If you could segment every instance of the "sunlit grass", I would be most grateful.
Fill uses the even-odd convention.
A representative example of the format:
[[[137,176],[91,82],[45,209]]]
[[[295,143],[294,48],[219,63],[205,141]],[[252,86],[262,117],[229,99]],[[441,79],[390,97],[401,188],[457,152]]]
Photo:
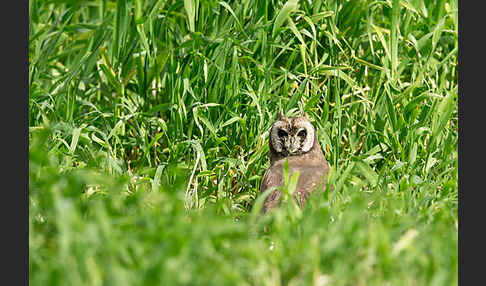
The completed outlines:
[[[29,231],[30,275],[31,285],[383,285],[457,285],[457,1],[241,1],[54,1],[30,0],[29,74],[30,178]],[[268,164],[268,129],[281,108],[288,116],[307,112],[318,130],[319,141],[333,170],[329,180],[335,191],[313,198],[302,213],[286,207],[262,218],[257,211],[260,181]]]

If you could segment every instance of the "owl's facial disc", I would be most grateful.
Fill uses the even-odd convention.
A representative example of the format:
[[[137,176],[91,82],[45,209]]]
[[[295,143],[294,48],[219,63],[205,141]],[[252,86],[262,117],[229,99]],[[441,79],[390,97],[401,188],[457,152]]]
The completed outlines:
[[[299,118],[289,118],[286,120],[280,120],[274,123],[270,133],[272,146],[274,150],[284,156],[295,155],[299,155],[308,152],[313,147],[314,141],[314,129],[311,123],[306,120],[303,120]]]

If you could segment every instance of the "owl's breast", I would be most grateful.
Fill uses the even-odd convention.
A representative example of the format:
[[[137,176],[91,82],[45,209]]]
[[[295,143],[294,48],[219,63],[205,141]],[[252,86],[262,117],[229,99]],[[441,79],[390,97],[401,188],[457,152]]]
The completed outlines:
[[[299,172],[299,177],[296,189],[296,193],[297,192],[308,194],[313,191],[317,188],[325,187],[325,180],[329,169],[324,166],[320,165],[306,165],[302,166],[296,166],[293,168],[289,167],[290,176],[292,176],[294,172]]]
[[[321,162],[318,164],[306,164],[303,162],[289,160],[289,172],[290,178],[295,172],[299,172],[299,176],[296,188],[294,194],[294,196],[298,197],[300,205],[303,206],[308,196],[313,192],[317,190],[324,190],[326,186],[326,180],[329,170],[329,166],[327,162]],[[280,187],[284,185],[284,171],[283,173],[284,162],[278,162],[269,168],[264,177],[261,187],[261,192],[264,192],[268,189],[274,187]],[[272,194],[267,197],[265,205],[274,207],[281,196],[280,191],[275,190]]]

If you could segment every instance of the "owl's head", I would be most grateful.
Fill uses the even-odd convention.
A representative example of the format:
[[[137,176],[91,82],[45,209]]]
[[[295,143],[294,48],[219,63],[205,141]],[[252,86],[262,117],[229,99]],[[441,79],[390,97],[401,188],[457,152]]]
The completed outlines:
[[[277,154],[284,156],[300,155],[309,152],[314,147],[315,137],[315,129],[308,119],[306,114],[301,117],[284,117],[281,111],[279,117],[272,126],[270,130],[270,145]]]

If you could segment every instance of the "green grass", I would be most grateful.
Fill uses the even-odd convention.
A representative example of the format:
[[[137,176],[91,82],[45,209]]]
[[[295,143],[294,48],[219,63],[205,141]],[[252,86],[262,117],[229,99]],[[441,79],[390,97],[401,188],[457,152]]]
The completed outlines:
[[[185,0],[181,1],[93,1],[29,0],[29,159],[29,275],[31,285],[457,285],[458,272],[457,103],[457,1],[442,0],[342,1],[276,1],[250,0],[238,2]],[[263,217],[258,212],[260,182],[268,164],[268,129],[281,108],[288,116],[307,112],[318,130],[318,138],[332,169],[329,182],[335,190],[312,198],[302,212],[288,206]]]

